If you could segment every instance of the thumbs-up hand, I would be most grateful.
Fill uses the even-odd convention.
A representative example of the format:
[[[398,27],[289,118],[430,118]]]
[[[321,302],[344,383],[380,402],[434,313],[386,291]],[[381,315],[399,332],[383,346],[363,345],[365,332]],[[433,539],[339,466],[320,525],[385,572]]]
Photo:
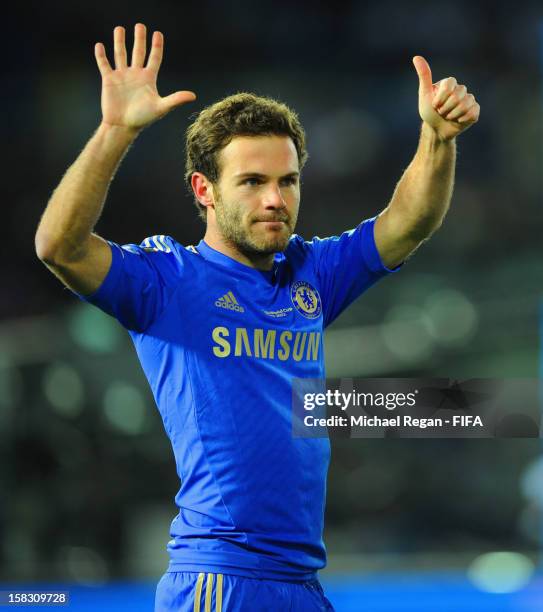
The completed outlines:
[[[418,106],[421,119],[435,131],[439,139],[443,141],[452,139],[478,121],[480,108],[473,95],[469,93],[464,85],[459,85],[454,77],[444,79],[434,84],[430,67],[427,61],[421,56],[414,56],[413,61],[419,80],[419,87]]]

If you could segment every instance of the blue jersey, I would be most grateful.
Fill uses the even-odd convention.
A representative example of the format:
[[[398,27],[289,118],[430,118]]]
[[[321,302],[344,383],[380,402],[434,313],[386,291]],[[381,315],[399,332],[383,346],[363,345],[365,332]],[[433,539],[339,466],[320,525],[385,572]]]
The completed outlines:
[[[327,561],[322,538],[326,481],[330,450],[328,438],[293,438],[291,414],[292,378],[325,378],[323,331],[360,294],[387,273],[374,243],[374,220],[370,219],[340,236],[306,241],[294,234],[284,252],[276,254],[271,271],[261,271],[240,263],[208,246],[203,240],[196,246],[184,247],[167,235],[148,238],[139,246],[111,243],[112,265],[100,288],[90,296],[78,296],[117,318],[129,331],[172,444],[181,485],[175,500],[180,512],[173,521],[169,543],[170,571],[217,572],[280,580],[312,580]]]

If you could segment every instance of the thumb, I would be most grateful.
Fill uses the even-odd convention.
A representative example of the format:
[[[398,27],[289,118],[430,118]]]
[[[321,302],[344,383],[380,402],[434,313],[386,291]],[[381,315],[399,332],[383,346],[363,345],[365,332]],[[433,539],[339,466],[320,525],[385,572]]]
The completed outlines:
[[[419,79],[419,94],[423,94],[421,95],[432,93],[432,73],[429,65],[425,58],[421,56],[414,56],[413,59],[413,63],[418,75]]]
[[[176,107],[188,102],[194,101],[196,98],[195,92],[187,91],[179,91],[165,97],[161,99],[161,104],[165,112],[168,112],[172,110]]]

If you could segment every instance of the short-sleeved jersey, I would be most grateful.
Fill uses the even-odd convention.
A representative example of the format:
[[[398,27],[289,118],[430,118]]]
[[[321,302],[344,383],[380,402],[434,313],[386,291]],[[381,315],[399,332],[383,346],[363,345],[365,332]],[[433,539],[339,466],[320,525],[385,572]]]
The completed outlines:
[[[330,450],[328,438],[301,438],[292,436],[291,402],[293,378],[325,378],[323,330],[365,290],[390,271],[382,263],[374,241],[374,218],[339,236],[307,241],[293,234],[284,253],[276,253],[271,271],[262,271],[243,264],[211,248],[202,240],[197,246],[184,247],[167,235],[148,238],[139,246],[111,243],[112,265],[100,288],[90,296],[78,296],[117,318],[128,329],[157,404],[173,449],[181,485],[175,499],[179,511],[171,526],[171,539],[168,544],[171,571],[220,572],[263,578],[295,581],[313,579],[326,562],[323,532],[326,481]]]

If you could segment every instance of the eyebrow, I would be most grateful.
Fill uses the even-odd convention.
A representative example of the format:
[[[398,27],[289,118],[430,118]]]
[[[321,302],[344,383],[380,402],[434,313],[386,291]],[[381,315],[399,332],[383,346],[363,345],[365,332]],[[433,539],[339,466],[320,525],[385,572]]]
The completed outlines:
[[[235,175],[234,174],[234,179],[239,179],[243,178],[254,177],[264,179],[268,178],[268,176],[264,174],[256,172],[245,172]],[[292,172],[287,174],[280,177],[281,179],[288,178],[295,178],[299,177],[300,173],[298,172]]]

